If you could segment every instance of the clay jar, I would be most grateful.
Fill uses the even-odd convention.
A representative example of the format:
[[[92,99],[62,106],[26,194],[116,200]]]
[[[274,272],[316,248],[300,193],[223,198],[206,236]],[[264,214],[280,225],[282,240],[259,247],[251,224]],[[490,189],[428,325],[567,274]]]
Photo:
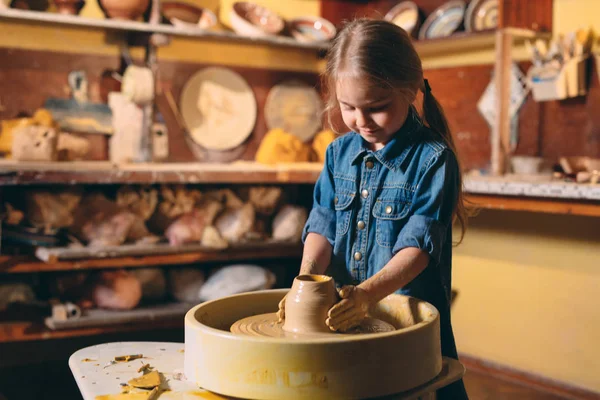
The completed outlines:
[[[130,20],[134,20],[141,16],[148,7],[149,0],[100,0],[101,6],[109,17],[115,19]]]
[[[291,288],[287,295],[285,307],[285,320],[282,330],[301,334],[320,333],[326,333],[331,332],[329,328],[326,324],[328,310],[336,303],[338,299],[334,281],[331,277],[323,275],[300,275],[295,278]]]

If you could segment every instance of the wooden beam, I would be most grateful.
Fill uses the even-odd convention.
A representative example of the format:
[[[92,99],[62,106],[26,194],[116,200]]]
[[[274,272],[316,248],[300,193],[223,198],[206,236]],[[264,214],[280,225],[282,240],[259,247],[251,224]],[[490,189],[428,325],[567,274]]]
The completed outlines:
[[[465,197],[479,208],[486,209],[520,211],[537,212],[555,214],[578,215],[596,217],[600,217],[600,203],[596,202],[534,198],[487,195],[473,194],[469,194]]]

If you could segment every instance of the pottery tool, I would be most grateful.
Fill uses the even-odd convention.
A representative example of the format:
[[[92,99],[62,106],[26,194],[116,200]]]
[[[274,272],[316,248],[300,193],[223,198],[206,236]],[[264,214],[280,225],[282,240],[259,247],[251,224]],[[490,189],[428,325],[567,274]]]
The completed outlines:
[[[72,92],[72,99],[48,98],[43,106],[52,113],[53,119],[57,121],[61,129],[70,132],[93,133],[110,135],[113,133],[112,120],[112,114],[110,109],[106,104],[89,102],[88,95],[88,82],[84,71],[72,71],[68,77],[68,82]]]

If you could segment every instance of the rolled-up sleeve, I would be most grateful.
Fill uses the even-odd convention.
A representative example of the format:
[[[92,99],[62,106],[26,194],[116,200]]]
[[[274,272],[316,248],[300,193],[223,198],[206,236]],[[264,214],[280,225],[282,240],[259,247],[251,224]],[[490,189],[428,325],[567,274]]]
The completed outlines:
[[[314,187],[313,200],[313,206],[303,231],[302,238],[302,242],[305,242],[308,233],[316,233],[326,238],[333,247],[335,240],[335,222],[334,195],[335,191],[334,187],[333,170],[334,157],[333,153],[334,149],[334,142],[327,147],[324,166]]]
[[[400,232],[393,249],[394,254],[407,247],[416,247],[428,253],[435,262],[439,263],[446,237],[446,232],[452,221],[453,212],[456,202],[458,187],[458,165],[454,155],[450,150],[447,149],[431,157],[426,164],[414,195],[409,219]]]

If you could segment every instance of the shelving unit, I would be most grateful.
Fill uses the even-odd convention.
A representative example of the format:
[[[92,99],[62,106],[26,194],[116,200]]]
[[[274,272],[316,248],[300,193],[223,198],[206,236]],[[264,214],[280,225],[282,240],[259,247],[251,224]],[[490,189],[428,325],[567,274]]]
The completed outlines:
[[[254,162],[242,161],[229,164],[206,163],[132,164],[115,165],[108,162],[52,163],[17,163],[9,161],[0,162],[0,187],[16,185],[63,184],[69,185],[84,184],[215,184],[315,184],[323,165],[316,163],[281,164],[274,166],[261,165]],[[513,210],[595,216],[600,216],[600,189],[597,185],[573,183],[540,179],[528,179],[515,176],[465,178],[465,190],[472,201],[482,208],[506,210]]]
[[[157,33],[177,37],[184,37],[202,40],[233,42],[251,45],[261,44],[277,47],[285,47],[324,52],[330,47],[328,42],[306,43],[300,42],[290,37],[280,36],[252,38],[238,35],[234,32],[193,29],[176,27],[168,24],[152,24],[144,22],[91,18],[53,13],[13,9],[0,9],[0,20],[2,19],[49,24],[64,26],[80,27],[88,29],[149,34]],[[476,51],[483,49],[493,49],[496,44],[496,30],[469,33],[459,32],[444,38],[424,40],[415,40],[414,45],[421,57],[452,53]],[[536,33],[525,29],[509,28],[507,31],[516,38],[525,38],[534,37]]]
[[[236,162],[229,164],[191,163],[153,164],[149,163],[117,165],[107,162],[18,163],[10,160],[0,160],[0,189],[16,186],[55,185],[180,184],[303,184],[315,184],[323,165],[313,163],[266,166],[250,162]],[[158,254],[138,256],[109,256],[102,258],[86,258],[74,260],[63,260],[50,257],[46,263],[32,256],[0,256],[0,274],[12,274],[177,265],[258,259],[289,259],[301,257],[302,249],[300,243],[267,247],[228,249],[224,251],[188,250],[172,254]],[[558,195],[551,190],[544,192],[540,183],[511,181],[502,183],[492,178],[466,178],[467,199],[482,209],[525,211],[600,217],[600,195],[598,188],[573,184],[555,184],[578,189],[564,192],[572,195]],[[142,22],[96,19],[42,12],[1,9],[0,20],[30,22],[54,26],[146,36],[156,34],[207,41],[237,43],[250,46],[258,45],[317,52],[322,55],[329,47],[329,43],[301,43],[290,37],[248,38],[231,32],[184,29],[165,24],[153,24]],[[496,49],[496,69],[500,71],[512,61],[510,53],[514,44],[525,39],[549,36],[526,29],[504,28],[475,33],[458,33],[446,38],[414,41],[415,48],[421,57],[473,52],[484,49]],[[26,321],[0,324],[0,343],[21,342],[148,330],[183,328],[182,320],[158,320],[150,324],[121,325],[60,331],[49,330],[42,323]],[[492,164],[496,174],[504,173],[508,124],[507,111],[509,94],[508,75],[501,72],[496,76],[500,100],[497,105],[498,124],[492,130]],[[514,190],[515,184],[521,190]]]
[[[328,47],[327,43],[302,43],[290,37],[277,36],[271,37],[253,38],[241,36],[231,32],[181,28],[166,24],[151,24],[144,22],[89,18],[77,16],[54,13],[12,9],[0,9],[0,19],[6,19],[35,22],[65,26],[83,27],[87,29],[106,30],[147,34],[158,33],[167,35],[210,40],[232,41],[251,44],[266,44],[272,46],[291,47],[312,50],[326,50]]]

